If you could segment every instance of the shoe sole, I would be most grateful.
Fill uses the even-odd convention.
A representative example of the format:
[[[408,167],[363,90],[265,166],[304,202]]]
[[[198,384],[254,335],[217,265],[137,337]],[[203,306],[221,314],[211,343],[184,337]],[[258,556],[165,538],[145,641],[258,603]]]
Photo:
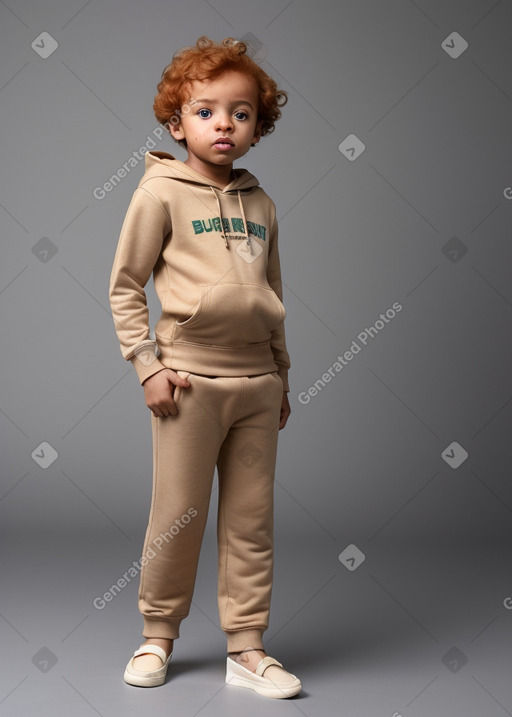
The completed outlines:
[[[163,678],[159,677],[150,678],[148,677],[134,675],[128,672],[125,672],[123,678],[124,682],[130,685],[141,687],[151,687],[160,686],[164,684],[165,680],[165,675]]]

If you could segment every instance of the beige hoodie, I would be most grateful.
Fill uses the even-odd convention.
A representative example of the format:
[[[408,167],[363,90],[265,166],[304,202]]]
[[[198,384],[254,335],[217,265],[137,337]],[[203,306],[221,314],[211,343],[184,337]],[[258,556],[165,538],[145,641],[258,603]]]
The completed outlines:
[[[253,175],[244,169],[234,169],[234,178],[224,189],[165,152],[153,151],[145,155],[146,171],[134,193],[123,224],[111,272],[109,294],[113,318],[123,357],[132,362],[140,382],[165,367],[207,375],[230,376],[250,375],[278,371],[285,391],[289,391],[287,374],[290,363],[285,342],[281,276],[278,249],[278,231],[275,206]],[[155,340],[150,339],[149,315],[144,288],[151,274],[163,309],[155,328]]]

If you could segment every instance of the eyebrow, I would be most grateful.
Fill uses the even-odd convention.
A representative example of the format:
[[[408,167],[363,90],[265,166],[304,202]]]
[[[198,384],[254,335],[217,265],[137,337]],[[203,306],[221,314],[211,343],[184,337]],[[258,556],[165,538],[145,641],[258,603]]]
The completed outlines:
[[[199,98],[201,99],[196,99],[195,102],[196,103],[216,104],[217,102],[216,100],[204,98]],[[234,105],[242,104],[246,104],[253,109],[254,109],[252,105],[249,101],[244,99],[239,99],[241,100],[236,100],[231,103]]]

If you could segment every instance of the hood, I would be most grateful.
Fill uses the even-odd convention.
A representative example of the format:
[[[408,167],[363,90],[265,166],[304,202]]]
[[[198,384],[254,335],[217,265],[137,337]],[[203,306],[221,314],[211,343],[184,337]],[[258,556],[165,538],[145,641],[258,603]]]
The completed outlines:
[[[222,189],[216,181],[205,177],[191,168],[182,161],[177,159],[169,153],[161,151],[148,151],[145,156],[145,173],[142,181],[157,177],[165,177],[208,188],[212,191],[216,199],[221,227],[223,224],[222,220],[223,216],[220,196],[227,193],[236,192],[237,194],[245,231],[244,236],[250,253],[253,252],[250,235],[247,229],[247,225],[241,192],[260,186],[258,179],[246,169],[238,168],[233,169],[234,178]],[[229,250],[228,236],[222,231],[221,236],[224,240],[225,247]]]
[[[246,169],[240,168],[233,169],[234,178],[223,190],[215,180],[208,179],[191,168],[182,161],[177,159],[169,153],[161,151],[148,152],[145,154],[145,175],[144,179],[151,177],[168,177],[189,183],[207,186],[212,186],[216,188],[220,191],[227,192],[248,189],[259,185],[258,179]]]

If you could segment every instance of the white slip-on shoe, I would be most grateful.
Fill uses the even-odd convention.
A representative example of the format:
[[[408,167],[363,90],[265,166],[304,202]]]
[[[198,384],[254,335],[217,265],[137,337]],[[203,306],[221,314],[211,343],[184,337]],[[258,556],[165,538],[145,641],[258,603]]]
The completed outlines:
[[[145,687],[152,687],[164,684],[168,667],[173,653],[171,652],[168,657],[163,649],[157,645],[149,644],[145,644],[136,650],[126,667],[123,678],[126,683],[131,685]],[[145,671],[134,668],[133,663],[134,658],[140,655],[150,653],[157,655],[162,661],[162,667],[151,671]]]
[[[265,670],[271,665],[275,665],[284,669],[282,664],[272,657],[264,656],[256,666],[255,673],[249,670],[231,658],[227,657],[226,683],[231,685],[243,687],[251,689],[264,696],[277,699],[291,697],[297,694],[301,691],[302,687],[300,680],[293,674],[285,672],[291,678],[289,681],[279,682],[264,677]]]

